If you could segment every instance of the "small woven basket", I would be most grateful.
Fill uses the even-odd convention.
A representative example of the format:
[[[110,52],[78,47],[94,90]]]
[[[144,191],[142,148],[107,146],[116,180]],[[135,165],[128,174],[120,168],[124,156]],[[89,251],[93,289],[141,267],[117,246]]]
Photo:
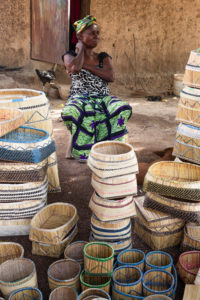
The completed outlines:
[[[109,295],[107,292],[101,289],[95,288],[91,288],[89,289],[88,289],[84,291],[78,296],[77,300],[86,300],[99,299],[97,298],[104,299],[111,300],[111,299]]]
[[[188,61],[186,65],[185,70],[183,81],[184,84],[190,87],[193,87],[200,88],[200,81],[199,77],[200,67],[199,52],[196,50],[192,50],[190,53],[190,55]]]
[[[20,244],[12,242],[0,242],[0,264],[7,260],[17,258],[22,258],[24,255],[24,249]]]
[[[195,280],[197,274],[200,267],[200,251],[188,251],[190,252],[185,252],[180,255],[178,261],[177,266],[177,270],[178,274],[182,280],[185,284],[193,284]]]
[[[43,298],[42,294],[40,290],[36,288],[26,287],[28,288],[23,288],[19,290],[15,291],[12,293],[10,295],[8,300],[22,300],[20,299],[27,300],[34,299],[39,300],[43,300]]]
[[[190,250],[200,250],[200,240],[192,237],[186,232],[186,227],[184,230],[184,237],[182,243],[182,245],[183,249]]]
[[[128,249],[130,250],[125,250],[121,252],[120,253],[117,257],[117,262],[118,266],[122,266],[126,265],[131,266],[135,266],[139,268],[142,272],[144,270],[145,254],[142,250],[134,249]]]
[[[82,270],[80,277],[81,287],[82,291],[86,290],[89,288],[98,288],[103,290],[107,292],[108,294],[110,291],[110,289],[111,277],[107,276],[97,275],[89,275],[85,273],[85,270]]]
[[[88,242],[84,241],[77,241],[68,245],[65,249],[64,253],[64,257],[67,258],[72,259],[76,261],[83,267],[84,263],[84,255],[83,251],[84,247]]]
[[[52,291],[49,297],[49,300],[77,300],[77,297],[78,295],[76,290],[70,287],[64,286],[62,286],[57,288]]]
[[[173,261],[172,257],[168,253],[161,251],[153,251],[146,254],[145,261],[145,270],[147,271],[153,269],[159,269],[164,270],[170,272],[172,271]]]
[[[188,235],[192,238],[197,239],[195,240],[200,240],[200,225],[195,223],[189,222],[191,223],[187,223],[186,226],[186,231]]]

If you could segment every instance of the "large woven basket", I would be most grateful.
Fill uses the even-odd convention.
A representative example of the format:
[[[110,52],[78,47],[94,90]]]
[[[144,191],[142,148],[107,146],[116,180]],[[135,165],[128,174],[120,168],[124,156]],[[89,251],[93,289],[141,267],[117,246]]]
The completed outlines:
[[[80,275],[80,279],[81,287],[82,291],[86,290],[89,288],[99,288],[107,292],[108,294],[110,291],[111,277],[108,276],[96,275],[93,274],[91,275],[85,273],[85,269],[84,271],[83,269]]]
[[[135,215],[135,206],[134,199],[132,196],[128,196],[122,199],[115,200],[111,200],[105,199],[100,197],[94,192],[90,200],[89,205],[89,206],[92,211],[97,217],[99,220],[104,221],[109,221],[118,220],[126,218],[128,218]]]
[[[200,240],[200,224],[198,224],[190,222],[191,223],[187,223],[186,226],[186,231],[188,235],[192,238],[199,240]]]
[[[31,218],[22,218],[20,219],[16,219],[0,220],[0,236],[13,236],[28,235],[30,230],[30,226]]]
[[[191,237],[187,232],[185,227],[184,232],[184,236],[182,244],[182,248],[185,250],[200,250],[200,239],[195,239],[197,238]]]
[[[147,191],[154,192],[162,195],[169,196],[181,199],[185,199],[189,200],[200,201],[200,191],[199,187],[200,183],[200,167],[193,164],[167,161],[163,162],[158,162],[150,166],[144,180],[143,190]]]
[[[34,288],[28,287],[27,288],[23,288],[19,290],[15,291],[11,293],[8,300],[28,300],[32,299],[39,300],[43,300],[43,297],[41,292],[38,288]]]
[[[200,251],[188,251],[190,252],[185,252],[180,255],[178,261],[177,266],[176,266],[179,277],[181,278],[184,283],[189,284],[193,284],[195,280],[197,274],[200,267]]]
[[[88,242],[84,241],[77,241],[70,244],[65,248],[64,253],[64,257],[67,258],[76,260],[81,266],[82,268],[84,264],[84,255],[83,251],[84,247]]]
[[[52,291],[53,290],[58,287],[62,286],[66,286],[74,288],[78,293],[80,289],[80,282],[79,278],[81,270],[81,267],[79,263],[73,260],[69,259],[63,259],[61,260],[56,261],[49,266],[48,271],[48,279],[49,287]]]
[[[145,267],[146,271],[148,270],[155,269],[159,269],[164,270],[170,272],[172,271],[173,261],[172,257],[168,253],[160,251],[153,251],[148,253],[147,253],[145,257]]]
[[[60,242],[56,244],[50,244],[37,242],[33,241],[32,244],[32,254],[36,255],[45,256],[54,257],[58,258],[63,254],[64,250],[69,243],[74,239],[78,232],[78,228],[77,225],[75,225],[66,237]]]
[[[24,255],[24,249],[19,243],[9,242],[0,242],[0,263],[1,263],[7,260],[17,258],[22,258]]]
[[[98,177],[102,178],[106,178],[123,175],[133,173],[138,173],[138,165],[136,156],[133,147],[129,144],[121,142],[113,141],[106,141],[104,142],[100,142],[94,145],[91,150],[88,160],[88,166]]]
[[[57,288],[52,291],[49,297],[49,300],[77,300],[77,297],[78,295],[75,289],[65,286],[62,286]]]
[[[92,176],[92,180],[91,183],[95,191],[103,198],[113,199],[130,195],[137,194],[137,185],[136,174],[131,174],[120,176],[109,178],[101,178],[96,175],[93,172]]]
[[[34,262],[29,259],[25,258],[17,258],[9,260],[8,260],[4,262],[0,265],[0,289],[5,298],[9,298],[7,297],[14,291],[27,287],[33,287],[33,288],[37,287],[37,277],[36,270]]]
[[[197,89],[189,87],[184,87],[180,94],[180,101],[179,99],[177,114],[176,119],[177,121],[200,127],[200,93],[199,89]]]
[[[197,164],[200,164],[200,147],[199,149],[200,143],[200,129],[199,127],[195,127],[191,125],[180,123],[177,129],[177,130],[173,151],[173,155],[178,157],[178,158],[193,162]]]
[[[16,129],[25,123],[25,120],[23,112],[18,109],[6,108],[7,107],[3,108],[3,106],[0,110],[0,137]]]
[[[158,194],[147,192],[145,196],[144,207],[148,209],[158,210],[159,211],[167,214],[171,214],[174,217],[179,218],[185,221],[189,221],[200,222],[200,203],[195,201],[193,202],[182,199],[178,199],[162,196]],[[136,205],[136,209],[137,211],[137,207]]]
[[[200,53],[196,50],[192,50],[190,53],[190,55],[188,61],[186,65],[185,70],[183,81],[184,84],[188,86],[200,88],[200,80],[199,76],[200,72]]]
[[[120,253],[117,257],[117,262],[118,266],[128,265],[130,266],[134,266],[138,267],[141,271],[144,271],[145,255],[145,254],[142,250],[134,249],[128,249],[130,250],[125,250],[121,252]]]
[[[45,243],[52,244],[54,245],[62,241],[78,221],[78,216],[76,208],[72,204],[60,202],[54,203],[49,205],[44,208],[33,218],[31,222],[31,226],[29,238],[31,241],[35,241]]]
[[[77,300],[87,300],[98,299],[102,299],[111,300],[111,299],[108,293],[105,291],[101,289],[95,288],[92,288],[88,289],[84,291],[78,296]]]

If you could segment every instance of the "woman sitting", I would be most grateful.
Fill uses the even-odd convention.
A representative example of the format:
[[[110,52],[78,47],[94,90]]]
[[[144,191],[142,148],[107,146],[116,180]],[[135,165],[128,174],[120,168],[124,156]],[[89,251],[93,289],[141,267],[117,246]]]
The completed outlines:
[[[88,16],[74,23],[78,41],[76,45],[76,51],[68,51],[63,56],[64,63],[67,73],[71,75],[72,82],[70,90],[70,96],[65,106],[61,115],[65,124],[70,131],[72,135],[71,156],[79,160],[83,161],[87,159],[91,148],[95,143],[106,140],[118,140],[122,141],[123,137],[127,132],[126,128],[126,124],[131,115],[132,111],[131,106],[115,97],[109,95],[109,89],[108,82],[114,82],[114,74],[110,56],[104,52],[97,53],[93,51],[99,41],[99,29],[94,16]]]

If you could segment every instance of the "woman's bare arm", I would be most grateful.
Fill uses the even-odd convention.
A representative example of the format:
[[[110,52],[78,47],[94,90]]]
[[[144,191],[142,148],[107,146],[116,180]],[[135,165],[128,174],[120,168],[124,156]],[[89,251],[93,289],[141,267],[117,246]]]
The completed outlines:
[[[66,71],[68,74],[73,73],[78,73],[82,69],[84,61],[84,46],[82,42],[80,40],[76,45],[76,52],[78,52],[77,56],[73,56],[69,54],[66,54],[64,57],[64,63],[66,70]]]

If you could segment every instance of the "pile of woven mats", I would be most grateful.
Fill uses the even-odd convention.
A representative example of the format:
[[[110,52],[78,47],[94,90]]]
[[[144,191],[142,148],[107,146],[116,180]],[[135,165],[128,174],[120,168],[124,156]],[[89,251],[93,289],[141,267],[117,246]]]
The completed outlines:
[[[93,213],[91,220],[91,230],[90,241],[99,241],[106,242],[113,246],[116,255],[121,251],[132,247],[131,228],[131,218],[135,213],[135,205],[133,195],[137,194],[137,183],[136,174],[138,171],[138,165],[136,156],[133,147],[126,143],[114,141],[106,141],[95,144],[92,148],[88,160],[88,165],[92,172],[92,185],[95,190],[90,200],[89,206]]]
[[[41,92],[29,90],[0,90],[0,236],[17,235],[25,235],[29,233],[30,226],[30,222],[33,216],[45,206],[47,201],[48,185],[49,174],[48,173],[48,159],[56,152],[55,143],[52,137],[46,130],[35,128],[39,126],[39,120],[42,115],[41,107],[47,105],[49,110],[49,106],[47,98],[43,104],[42,100],[45,96]],[[30,124],[35,127],[29,127]]]

